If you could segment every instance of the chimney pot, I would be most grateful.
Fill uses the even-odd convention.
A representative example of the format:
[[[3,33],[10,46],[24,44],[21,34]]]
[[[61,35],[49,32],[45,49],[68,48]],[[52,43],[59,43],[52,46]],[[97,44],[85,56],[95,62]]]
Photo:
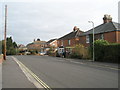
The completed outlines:
[[[80,29],[76,27],[78,26],[74,26],[73,31],[76,31]]]
[[[103,18],[103,23],[107,23],[112,22],[112,17],[110,15],[106,14],[105,14]]]

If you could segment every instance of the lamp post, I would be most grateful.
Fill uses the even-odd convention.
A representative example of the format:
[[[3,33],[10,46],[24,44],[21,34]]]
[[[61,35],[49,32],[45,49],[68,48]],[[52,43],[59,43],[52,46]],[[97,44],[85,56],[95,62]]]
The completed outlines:
[[[93,31],[93,61],[95,61],[94,49],[94,22],[93,21],[89,21],[87,22],[92,23]]]

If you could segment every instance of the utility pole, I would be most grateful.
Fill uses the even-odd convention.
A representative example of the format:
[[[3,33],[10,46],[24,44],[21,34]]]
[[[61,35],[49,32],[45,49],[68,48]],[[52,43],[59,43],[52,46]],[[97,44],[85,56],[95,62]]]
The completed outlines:
[[[5,5],[5,21],[4,34],[4,54],[3,57],[5,61],[6,59],[6,37],[7,25],[7,5]]]

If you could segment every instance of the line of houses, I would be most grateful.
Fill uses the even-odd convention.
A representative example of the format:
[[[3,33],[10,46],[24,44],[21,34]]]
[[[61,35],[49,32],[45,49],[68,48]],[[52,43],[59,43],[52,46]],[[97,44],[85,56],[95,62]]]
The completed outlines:
[[[76,26],[75,25],[72,31],[71,29],[71,32],[57,39],[52,39],[46,42],[45,41],[41,41],[40,39],[35,40],[31,43],[26,46],[27,48],[27,50],[36,50],[38,52],[42,52],[40,53],[48,51],[51,48],[49,47],[54,47],[60,52],[64,52],[64,50],[65,48],[70,50],[71,49],[77,44],[81,44],[85,46],[86,47],[90,46],[92,44],[93,38],[92,39],[93,35],[93,29],[91,29],[85,32],[81,30]],[[106,14],[107,15],[104,15],[103,19],[103,23],[95,27],[94,28],[94,34],[95,40],[101,39],[106,40],[111,43],[120,43],[120,24],[112,21],[112,17],[111,16]]]

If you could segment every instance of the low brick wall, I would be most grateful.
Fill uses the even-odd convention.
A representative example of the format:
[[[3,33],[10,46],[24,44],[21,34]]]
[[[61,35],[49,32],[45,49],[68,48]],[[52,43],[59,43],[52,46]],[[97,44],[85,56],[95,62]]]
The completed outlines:
[[[2,63],[3,59],[3,55],[0,55],[0,63]]]

